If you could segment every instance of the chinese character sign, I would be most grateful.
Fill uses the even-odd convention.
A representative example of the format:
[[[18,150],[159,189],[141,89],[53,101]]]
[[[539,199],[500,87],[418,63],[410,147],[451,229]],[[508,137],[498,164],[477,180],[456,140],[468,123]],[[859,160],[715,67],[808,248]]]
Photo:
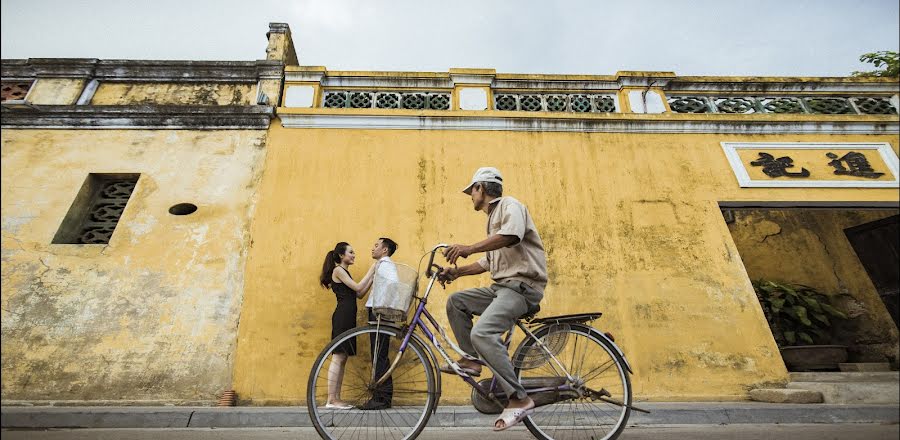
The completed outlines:
[[[896,151],[887,143],[860,144],[854,143],[737,143],[723,142],[722,146],[741,187],[865,187],[898,188],[898,160]]]
[[[834,174],[839,175],[846,175],[863,177],[867,178],[876,179],[884,175],[885,173],[875,172],[870,165],[866,157],[861,153],[851,151],[840,158],[835,154],[830,152],[825,155],[832,160],[828,164],[835,168]]]
[[[809,177],[810,173],[807,169],[801,168],[799,172],[790,172],[787,168],[794,168],[793,159],[786,156],[775,159],[773,155],[763,152],[759,152],[759,159],[750,163],[753,166],[761,166],[765,174],[770,177],[787,177],[802,178]]]

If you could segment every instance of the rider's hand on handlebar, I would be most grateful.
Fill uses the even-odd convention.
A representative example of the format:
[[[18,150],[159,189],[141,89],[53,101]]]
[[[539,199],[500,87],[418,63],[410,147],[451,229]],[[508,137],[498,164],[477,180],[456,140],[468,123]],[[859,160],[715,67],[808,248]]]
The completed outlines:
[[[466,245],[454,244],[449,246],[443,250],[443,254],[447,261],[451,264],[456,264],[457,259],[461,257],[465,258],[472,254],[471,247]]]
[[[448,284],[450,283],[459,277],[458,270],[456,267],[451,267],[447,267],[442,269],[438,275],[438,279],[443,283]]]

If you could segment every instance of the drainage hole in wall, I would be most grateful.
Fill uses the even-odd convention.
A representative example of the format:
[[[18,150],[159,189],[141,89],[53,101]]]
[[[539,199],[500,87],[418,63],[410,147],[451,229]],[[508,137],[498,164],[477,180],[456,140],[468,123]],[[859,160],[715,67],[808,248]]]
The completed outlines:
[[[197,210],[197,206],[193,204],[189,203],[179,203],[169,208],[169,213],[173,215],[188,215],[193,213]]]

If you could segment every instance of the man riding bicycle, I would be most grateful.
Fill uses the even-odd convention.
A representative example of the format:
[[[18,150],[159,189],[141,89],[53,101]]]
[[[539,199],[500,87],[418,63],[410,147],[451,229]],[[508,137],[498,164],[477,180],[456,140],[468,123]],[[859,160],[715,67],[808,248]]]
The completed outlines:
[[[509,404],[495,422],[495,430],[504,430],[518,423],[533,411],[535,404],[516,377],[506,346],[502,342],[502,334],[510,330],[518,318],[539,307],[547,281],[546,258],[542,242],[527,208],[519,201],[509,196],[503,197],[502,177],[496,168],[482,167],[477,170],[470,183],[463,191],[470,196],[475,210],[484,212],[488,216],[486,240],[470,245],[453,244],[443,251],[448,262],[455,265],[458,258],[483,252],[487,254],[475,263],[460,267],[446,267],[441,274],[442,280],[451,281],[462,276],[477,275],[490,270],[493,281],[491,286],[460,291],[450,295],[447,304],[448,319],[461,349],[472,356],[476,354],[490,367],[509,399]],[[481,375],[481,364],[465,357],[457,362],[464,372],[472,376]],[[450,365],[443,365],[440,371],[454,373]],[[475,314],[481,316],[473,328],[472,320]]]

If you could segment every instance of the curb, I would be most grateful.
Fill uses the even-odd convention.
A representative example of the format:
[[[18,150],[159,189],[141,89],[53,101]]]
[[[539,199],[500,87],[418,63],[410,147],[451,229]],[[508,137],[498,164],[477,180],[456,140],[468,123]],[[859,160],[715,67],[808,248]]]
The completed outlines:
[[[234,407],[228,408],[198,407],[3,407],[0,416],[0,427],[23,429],[69,428],[248,428],[271,427],[312,427],[306,407]],[[715,403],[638,403],[641,407],[650,410],[650,415],[633,411],[628,424],[633,426],[654,425],[767,424],[822,424],[865,423],[900,424],[900,408],[897,404],[881,405],[864,405],[729,403]],[[471,407],[457,406],[439,407],[429,420],[429,427],[468,427],[491,426],[495,416],[480,414]]]

